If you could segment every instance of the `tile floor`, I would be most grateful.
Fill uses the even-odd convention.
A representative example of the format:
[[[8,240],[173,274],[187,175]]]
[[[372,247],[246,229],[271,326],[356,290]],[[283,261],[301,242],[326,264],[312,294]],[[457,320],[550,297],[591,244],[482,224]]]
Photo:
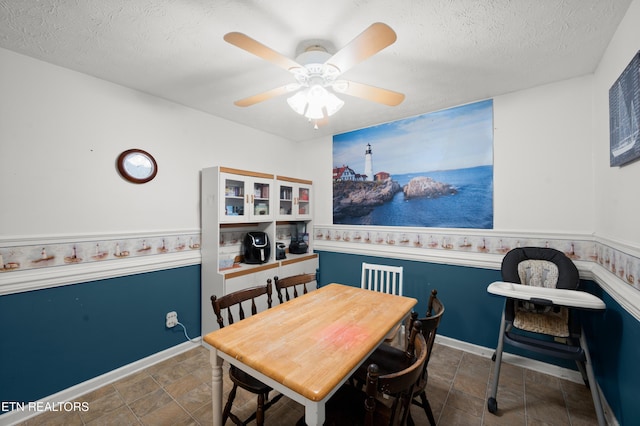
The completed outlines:
[[[436,344],[429,366],[428,396],[438,425],[597,425],[591,395],[586,386],[503,363],[497,400],[499,408],[499,415],[491,415],[486,408],[486,397],[490,387],[490,380],[493,364],[489,359],[445,346]],[[208,350],[200,347],[181,354],[85,395],[77,400],[89,402],[89,410],[84,413],[72,413],[62,416],[55,413],[45,413],[24,422],[20,426],[66,425],[212,425],[211,388],[211,376]],[[266,412],[266,425],[293,425],[303,414],[303,407],[285,397]],[[255,409],[256,398],[239,390],[234,405],[234,411],[243,419]],[[417,425],[429,425],[424,412],[414,405],[412,415]],[[225,370],[224,393],[231,389]]]

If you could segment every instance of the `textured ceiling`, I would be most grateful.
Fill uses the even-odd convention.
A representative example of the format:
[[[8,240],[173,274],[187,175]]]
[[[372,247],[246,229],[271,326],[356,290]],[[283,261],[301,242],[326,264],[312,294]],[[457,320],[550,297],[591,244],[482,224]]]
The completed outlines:
[[[0,0],[0,47],[107,80],[296,141],[353,130],[593,72],[631,0],[405,0],[399,1],[377,0],[115,0]],[[240,31],[288,57],[295,58],[299,45],[307,40],[322,40],[330,52],[341,48],[374,22],[385,22],[397,32],[397,42],[343,74],[346,79],[405,93],[405,101],[394,108],[343,95],[346,106],[317,131],[287,106],[285,95],[243,109],[232,102],[294,81],[291,74],[222,40],[225,32]]]

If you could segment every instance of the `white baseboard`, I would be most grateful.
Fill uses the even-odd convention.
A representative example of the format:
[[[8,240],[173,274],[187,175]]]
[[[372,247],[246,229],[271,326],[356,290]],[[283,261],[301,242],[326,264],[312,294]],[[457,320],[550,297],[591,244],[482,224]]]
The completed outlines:
[[[185,342],[170,348],[101,375],[63,390],[55,394],[50,395],[38,401],[44,405],[49,404],[76,400],[81,396],[121,379],[131,374],[135,373],[179,354],[195,348],[202,345],[200,342]],[[17,409],[0,416],[0,426],[5,426],[14,425],[42,413],[37,411],[25,411]]]
[[[512,354],[503,351],[503,361],[510,364],[563,379],[582,384],[583,382],[581,374],[577,371],[557,366],[543,362]],[[437,335],[436,342],[440,344],[468,352],[490,359],[496,350],[492,348],[487,348],[443,336]]]
[[[584,384],[581,374],[577,371],[557,366],[547,363],[508,353],[503,351],[503,361],[510,364],[570,381],[581,384]],[[491,358],[496,350],[492,348],[488,348],[447,337],[446,336],[436,335],[435,341],[439,344],[471,353],[487,358]],[[620,426],[613,413],[599,386],[598,387],[607,425],[614,426]]]

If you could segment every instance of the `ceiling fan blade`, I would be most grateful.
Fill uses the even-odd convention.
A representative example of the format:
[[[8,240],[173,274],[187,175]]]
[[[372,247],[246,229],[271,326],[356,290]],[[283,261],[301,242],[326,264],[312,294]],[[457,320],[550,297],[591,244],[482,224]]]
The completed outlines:
[[[294,61],[264,45],[248,36],[239,32],[231,32],[224,35],[224,40],[231,44],[257,56],[270,62],[288,71],[292,68],[298,68],[302,66]]]
[[[234,102],[235,105],[242,107],[247,107],[253,105],[257,103],[262,102],[275,97],[280,96],[286,93],[290,93],[297,88],[291,86],[293,85],[289,84],[284,86],[283,86],[269,90],[265,92],[242,99]]]
[[[373,24],[366,29],[348,44],[325,62],[335,66],[343,73],[355,65],[394,43],[397,38],[396,33],[387,24],[377,22]]]
[[[397,106],[404,100],[405,95],[401,93],[393,91],[359,83],[348,81],[346,89],[342,88],[337,92],[341,93],[390,106]]]

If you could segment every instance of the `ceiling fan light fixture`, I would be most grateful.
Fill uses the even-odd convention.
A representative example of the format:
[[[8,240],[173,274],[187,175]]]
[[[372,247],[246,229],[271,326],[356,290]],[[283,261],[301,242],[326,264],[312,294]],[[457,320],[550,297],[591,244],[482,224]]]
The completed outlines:
[[[327,91],[327,96],[325,100],[325,107],[327,112],[327,116],[330,116],[338,112],[344,105],[344,101],[339,98],[335,95]]]
[[[287,103],[295,112],[312,120],[319,120],[332,115],[339,111],[345,102],[329,91],[320,85],[316,84],[306,89],[300,91],[287,99]]]
[[[306,117],[312,120],[319,120],[323,119],[325,115],[323,109],[324,105],[320,103],[309,103],[306,111],[305,116]]]
[[[291,97],[287,98],[287,102],[290,107],[297,113],[304,116],[306,110],[307,102],[306,90],[302,90],[297,92]]]
[[[307,94],[307,98],[309,103],[318,104],[323,102],[327,96],[328,92],[325,88],[318,84],[315,84],[308,88]]]

